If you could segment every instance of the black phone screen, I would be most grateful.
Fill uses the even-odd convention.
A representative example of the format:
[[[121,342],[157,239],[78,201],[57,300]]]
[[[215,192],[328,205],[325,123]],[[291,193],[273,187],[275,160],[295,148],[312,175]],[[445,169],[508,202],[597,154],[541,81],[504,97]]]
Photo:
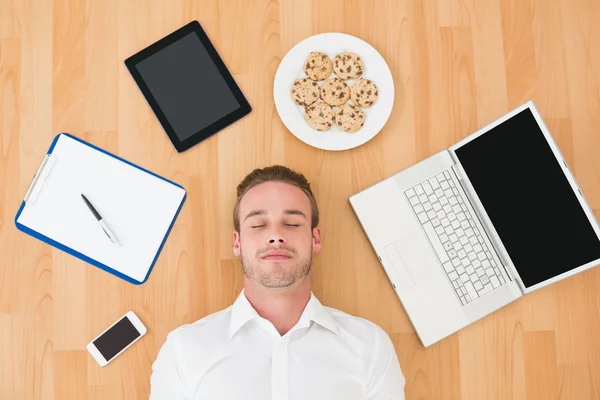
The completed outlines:
[[[96,347],[105,359],[109,361],[132,342],[141,335],[140,333],[131,322],[128,317],[125,316],[113,326],[93,342]]]

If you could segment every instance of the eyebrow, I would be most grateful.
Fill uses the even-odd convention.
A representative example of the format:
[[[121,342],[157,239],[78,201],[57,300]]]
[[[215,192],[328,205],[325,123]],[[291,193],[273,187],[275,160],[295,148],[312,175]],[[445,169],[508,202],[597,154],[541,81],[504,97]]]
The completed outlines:
[[[289,210],[284,210],[284,214],[291,215],[299,215],[307,219],[306,215],[301,211],[296,209],[287,209]]]
[[[266,214],[266,210],[262,209],[257,209],[259,210],[254,210],[247,214],[245,218],[244,217],[244,221],[251,217],[260,215],[264,215]],[[306,215],[301,211],[296,209],[286,209],[288,210],[284,210],[284,214],[289,215],[299,215],[307,219]]]
[[[259,215],[263,215],[266,214],[266,211],[262,209],[258,210],[254,210],[247,214],[245,218],[244,217],[244,221],[251,217]]]

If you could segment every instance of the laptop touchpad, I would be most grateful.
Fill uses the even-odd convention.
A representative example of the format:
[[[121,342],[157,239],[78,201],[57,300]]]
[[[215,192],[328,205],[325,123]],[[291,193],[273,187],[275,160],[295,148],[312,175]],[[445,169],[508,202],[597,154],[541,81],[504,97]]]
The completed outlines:
[[[385,247],[386,253],[396,272],[401,283],[405,288],[409,288],[414,286],[414,281],[404,262],[398,249],[395,243],[391,243]]]

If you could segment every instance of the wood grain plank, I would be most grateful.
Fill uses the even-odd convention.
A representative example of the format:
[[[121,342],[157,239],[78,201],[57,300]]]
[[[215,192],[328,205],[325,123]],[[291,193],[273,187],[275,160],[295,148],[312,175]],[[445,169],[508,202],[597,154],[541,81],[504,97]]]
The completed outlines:
[[[432,393],[435,389],[430,381],[430,364],[427,350],[423,349],[417,335],[413,333],[405,333],[401,334],[395,334],[391,337],[397,349],[399,360],[403,361],[401,365],[406,382],[405,393],[407,399],[427,399],[434,398]],[[446,392],[448,396],[452,392]],[[448,398],[458,398],[456,397],[445,397]]]
[[[568,87],[566,64],[567,54],[564,43],[559,0],[552,0],[541,3],[535,2],[533,10],[532,32],[534,40],[534,46],[536,65],[536,91],[535,96],[536,104],[544,118],[568,118],[570,114]]]
[[[18,38],[21,32],[20,27],[21,20],[20,19],[21,14],[19,7],[20,2],[17,0],[0,0],[0,38]]]
[[[523,322],[523,331],[528,331],[532,332],[541,331],[553,331],[556,329],[558,312],[557,305],[557,287],[552,285],[528,294],[519,300],[522,308]]]
[[[589,367],[589,351],[593,345],[588,341],[590,325],[587,309],[586,283],[589,275],[589,270],[588,272],[571,277],[556,284],[557,298],[557,324],[556,329],[553,333],[556,339],[556,359],[554,363],[557,367],[557,384],[560,389],[560,397],[564,399],[571,398],[592,399],[590,389],[592,384]]]
[[[434,151],[430,148],[432,125],[436,109],[437,97],[431,95],[438,86],[439,82],[434,79],[435,75],[433,69],[439,55],[439,34],[436,11],[432,1],[411,4],[409,19],[414,21],[411,31],[411,45],[410,49],[413,60],[412,70],[415,88],[412,98],[407,98],[407,102],[411,101],[414,105],[414,125],[415,161],[419,161],[431,155]]]
[[[571,119],[567,118],[558,119],[552,118],[545,118],[545,123],[558,146],[563,157],[572,173],[576,176],[574,144],[574,138]]]
[[[357,286],[361,284],[357,279],[357,269],[366,267],[356,263],[352,248],[352,242],[335,240],[332,238],[339,237],[346,230],[347,220],[353,216],[348,200],[352,178],[350,174],[352,160],[346,157],[340,152],[328,152],[323,155],[321,163],[321,170],[318,177],[312,178],[312,186],[315,190],[319,207],[319,212],[330,217],[322,220],[320,224],[322,235],[322,251],[315,259],[311,273],[315,288],[315,294],[326,303],[345,312],[356,315],[359,303],[356,296]],[[344,269],[333,267],[337,265],[344,265]],[[303,171],[300,167],[296,169]]]
[[[503,37],[502,22],[498,15],[500,15],[500,4],[495,1],[469,1],[468,8],[470,15],[470,22],[472,46],[474,78],[477,103],[477,128],[483,127],[505,113],[509,110],[507,95],[506,68],[503,50]]]
[[[365,164],[377,168],[371,173],[364,173],[364,184],[354,189],[360,190],[413,164],[416,159],[416,148],[417,132],[423,121],[417,118],[415,100],[425,98],[418,95],[421,91],[420,83],[428,84],[427,72],[423,71],[419,68],[428,68],[428,55],[421,49],[413,44],[415,40],[419,40],[419,34],[422,29],[418,20],[421,16],[414,7],[412,3],[394,3],[393,10],[382,10],[388,17],[386,24],[389,28],[386,50],[388,53],[386,59],[391,70],[395,85],[393,115],[376,139],[380,142],[366,147],[370,155],[370,161],[355,166],[356,173],[363,170]],[[364,150],[359,147],[356,152]],[[424,114],[428,113],[425,108]]]
[[[497,398],[502,399],[506,398],[521,399],[526,398],[526,382],[523,335],[523,313],[521,305],[518,300],[493,314],[493,318],[498,325],[500,338],[497,343],[498,348],[497,352],[498,356],[498,375]]]
[[[118,123],[117,112],[119,105],[117,93],[118,85],[118,70],[125,67],[119,61],[117,54],[118,25],[116,21],[118,16],[116,0],[97,1],[86,0],[84,37],[85,55],[85,131],[113,131],[118,129]]]
[[[18,287],[25,288],[20,313],[22,317],[21,326],[23,334],[22,345],[18,350],[17,357],[23,361],[18,372],[23,378],[23,398],[50,399],[54,398],[54,372],[53,359],[54,355],[53,340],[53,323],[54,319],[51,247],[33,238],[28,238],[24,243],[20,269],[24,270]]]
[[[16,315],[0,314],[0,354],[2,354],[2,362],[0,362],[0,398],[24,398],[25,381],[26,377],[22,370],[25,359],[23,352],[21,317],[20,315]]]
[[[87,400],[107,400],[123,398],[125,397],[123,392],[119,387],[112,385],[89,385],[87,389]]]
[[[600,337],[600,321],[596,318],[589,318],[588,323],[587,336],[585,344],[587,346],[588,362],[582,362],[576,366],[579,373],[589,375],[589,386],[585,389],[589,389],[589,398],[592,399],[600,398],[600,340],[597,339]],[[597,267],[585,272],[586,279],[585,284],[586,288],[585,293],[587,309],[588,315],[600,315],[600,272]],[[598,209],[595,214],[597,219],[600,214]],[[584,395],[587,391],[581,390]],[[566,398],[566,396],[561,397]]]
[[[528,332],[524,333],[524,340],[525,362],[527,378],[527,388],[528,398],[558,399],[556,360],[557,362],[556,354],[554,333],[550,331],[540,331],[536,332]]]
[[[87,360],[88,354],[85,349],[80,351],[56,351],[54,355],[54,370],[56,375],[54,396],[56,399],[77,400],[87,397]]]
[[[438,8],[439,22],[441,27],[448,27],[471,26],[472,22],[471,18],[472,16],[470,5],[464,0],[438,0]]]
[[[83,133],[85,122],[85,36],[81,34],[85,28],[85,0],[72,1],[68,0],[56,0],[53,4],[53,19],[55,23],[53,39],[53,69],[52,94],[53,132],[59,133],[64,132],[79,134]]]
[[[355,2],[346,2],[343,0],[332,0],[324,2],[313,2],[311,19],[313,22],[313,34],[332,32],[346,32],[346,18],[349,14],[346,9],[362,2],[353,1]]]
[[[88,336],[87,327],[86,302],[80,299],[85,299],[87,291],[86,272],[90,265],[69,255],[54,249],[52,256],[52,271],[54,299],[54,330],[53,341],[55,350],[83,350],[91,338]]]
[[[19,144],[20,72],[20,41],[16,39],[0,39],[0,113],[2,117],[0,125],[0,249],[12,249],[18,240],[16,228],[11,222],[22,201],[22,194],[15,190],[19,185],[21,173],[20,168]],[[19,263],[18,253],[11,251],[1,251],[0,256],[0,313],[17,314],[20,307],[20,296],[14,293],[14,289],[19,281],[19,273],[16,267]]]
[[[454,335],[444,342],[440,342],[427,349],[423,349],[418,338],[415,333],[391,334],[391,339],[395,346],[406,380],[405,394],[407,399],[415,398],[456,399],[461,399],[461,377],[459,371],[459,362],[460,357],[458,337]]]
[[[22,19],[20,38],[21,42],[20,103],[19,116],[19,148],[21,172],[19,186],[14,189],[24,195],[42,159],[47,150],[54,135],[52,121],[53,79],[53,3],[46,1],[35,1],[30,3],[21,3]]]
[[[592,208],[600,208],[600,194],[595,188],[600,178],[600,162],[595,151],[600,147],[600,133],[596,128],[600,122],[600,58],[593,49],[597,48],[600,44],[600,28],[597,23],[600,13],[600,7],[594,2],[579,1],[571,3],[563,0],[559,9],[564,30],[569,33],[564,35],[565,48],[569,50],[569,55],[566,59],[566,70],[569,87],[570,114],[572,122],[573,131],[579,133],[574,136],[573,143],[575,158],[575,167],[578,171],[576,177],[580,186]]]
[[[476,322],[458,333],[460,358],[461,392],[462,398],[471,399],[496,399],[515,398],[519,399],[526,398],[526,382],[523,352],[524,345],[523,340],[522,315],[521,306],[517,303],[512,303],[489,316]]]
[[[280,51],[281,58],[296,44],[302,40],[312,35],[313,30],[312,7],[313,2],[305,2],[283,1],[279,3],[279,38],[281,46]],[[295,23],[295,21],[303,21],[301,24]]]
[[[440,399],[453,399],[461,397],[460,355],[459,348],[459,335],[453,335],[444,341],[436,343],[431,349],[428,349],[428,357],[430,360],[430,365],[431,387],[433,391],[433,398]]]
[[[530,1],[500,0],[505,63],[508,106],[510,110],[531,99],[535,91],[537,80],[536,69],[535,44],[532,27],[533,19],[533,13]]]
[[[440,98],[440,104],[441,108],[436,119],[434,140],[438,144],[449,146],[477,130],[477,105],[476,100],[471,32],[470,28],[440,28],[442,51],[442,70],[443,94]]]
[[[13,188],[22,198],[49,145],[52,137],[52,98],[53,54],[53,3],[41,1],[21,4],[21,46],[19,102],[19,183]],[[11,249],[18,257],[19,274],[13,289],[16,296],[20,297],[19,309],[22,346],[15,348],[16,356],[20,361],[18,373],[22,378],[22,386],[16,390],[16,395],[20,395],[24,398],[38,398],[49,399],[53,398],[54,375],[53,370],[53,300],[51,247],[26,235],[17,234]]]

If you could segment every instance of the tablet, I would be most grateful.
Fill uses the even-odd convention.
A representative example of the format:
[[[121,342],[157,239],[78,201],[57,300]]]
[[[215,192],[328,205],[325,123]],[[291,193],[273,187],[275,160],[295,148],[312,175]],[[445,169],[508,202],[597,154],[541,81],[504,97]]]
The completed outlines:
[[[198,21],[193,21],[125,60],[125,64],[177,151],[181,152],[186,150],[245,116],[251,111],[251,107],[202,28]]]

